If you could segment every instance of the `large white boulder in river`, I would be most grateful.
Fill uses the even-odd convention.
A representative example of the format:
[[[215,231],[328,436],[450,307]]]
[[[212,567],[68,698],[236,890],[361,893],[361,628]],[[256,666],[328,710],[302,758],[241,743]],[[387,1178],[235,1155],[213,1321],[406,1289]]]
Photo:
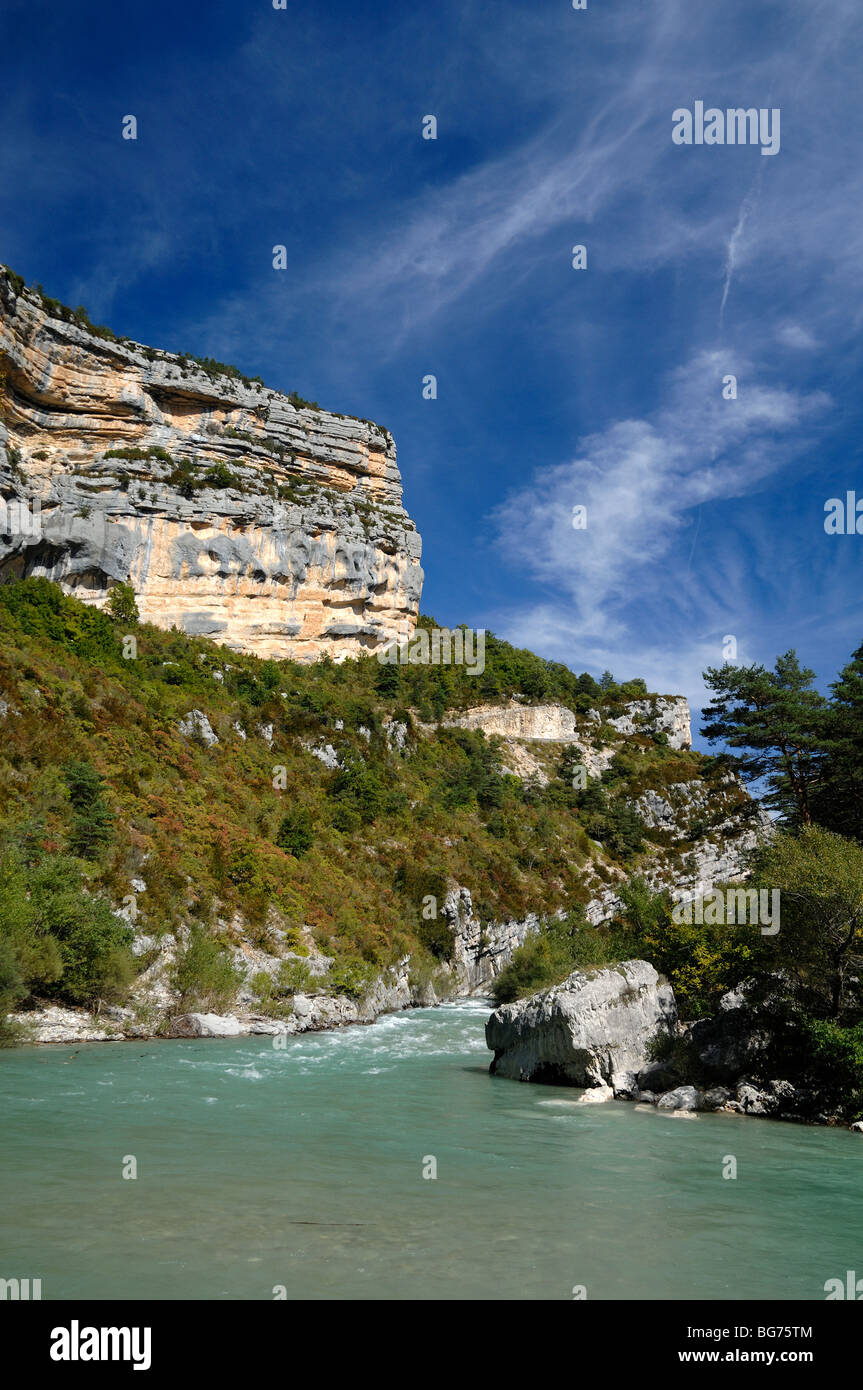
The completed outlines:
[[[613,967],[571,973],[561,984],[523,1000],[498,1007],[486,1025],[486,1042],[495,1055],[490,1070],[501,1077],[580,1086],[607,1085],[615,1073],[636,1073],[648,1063],[650,1044],[657,1036],[674,1032],[678,1018],[672,989],[648,962],[632,959]]]

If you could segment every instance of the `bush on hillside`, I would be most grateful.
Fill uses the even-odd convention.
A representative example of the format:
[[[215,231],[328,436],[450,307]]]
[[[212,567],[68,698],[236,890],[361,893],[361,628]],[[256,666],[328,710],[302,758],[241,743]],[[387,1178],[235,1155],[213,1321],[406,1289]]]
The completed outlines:
[[[220,1012],[231,1004],[242,981],[242,974],[235,968],[227,951],[201,927],[192,928],[187,946],[178,956],[174,969],[174,983],[180,994],[180,1005],[182,1012],[191,1009]]]
[[[105,901],[89,894],[80,862],[64,855],[41,854],[28,861],[18,848],[7,848],[0,860],[0,1013],[36,995],[69,1004],[91,1006],[121,1000],[134,975],[134,962],[130,949],[133,932]]]

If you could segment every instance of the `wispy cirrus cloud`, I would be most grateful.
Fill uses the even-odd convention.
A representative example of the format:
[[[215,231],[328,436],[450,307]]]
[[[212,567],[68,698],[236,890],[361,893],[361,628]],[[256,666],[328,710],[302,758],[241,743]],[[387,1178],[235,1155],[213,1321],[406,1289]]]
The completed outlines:
[[[492,514],[498,545],[510,564],[528,574],[545,591],[535,602],[506,609],[506,629],[528,645],[542,642],[546,651],[565,661],[576,650],[582,664],[632,670],[634,657],[649,671],[677,672],[681,687],[696,699],[702,690],[699,671],[719,659],[716,632],[734,612],[738,628],[749,623],[755,579],[750,535],[729,533],[723,518],[718,545],[715,524],[707,521],[702,543],[710,562],[698,551],[702,512],[761,492],[806,446],[831,409],[830,395],[758,384],[754,367],[727,351],[702,351],[670,375],[662,405],[644,418],[620,420],[582,441],[573,460],[537,471],[528,485],[515,491]],[[724,399],[722,382],[739,373],[744,385],[737,399]],[[586,528],[573,527],[573,507],[586,507]]]
[[[830,492],[855,485],[863,286],[863,113],[853,96],[863,24],[859,0],[729,0],[723,6],[605,0],[583,13],[524,0],[442,0],[433,10],[384,0],[372,7],[216,7],[203,30],[156,0],[150,11],[98,20],[95,0],[45,26],[36,7],[12,0],[20,40],[0,116],[1,230],[8,260],[121,331],[220,358],[339,408],[377,415],[396,431],[410,505],[425,537],[428,606],[448,621],[472,620],[575,664],[654,674],[657,686],[690,688],[723,631],[737,631],[744,654],[766,655],[779,628],[836,632],[844,648],[855,621],[854,547],[818,547],[823,472],[839,470]],[[671,111],[702,97],[709,104],[782,108],[782,151],[768,161],[754,148],[678,148],[671,144]],[[142,135],[135,149],[119,141],[119,115],[138,109]],[[424,145],[418,132],[425,111],[439,115],[440,140]],[[482,515],[496,509],[497,547],[483,545]],[[440,375],[439,399],[420,402],[424,372]],[[588,245],[588,273],[570,270],[570,246]],[[571,505],[588,506],[588,531],[571,530]],[[721,375],[736,374],[738,401],[721,400]],[[289,271],[272,270],[271,247],[287,244]],[[160,15],[167,16],[172,45],[158,39]]]
[[[664,585],[667,570],[661,569],[690,513],[701,505],[754,492],[804,445],[800,431],[831,404],[825,392],[804,393],[753,384],[754,368],[728,352],[703,352],[671,375],[667,401],[651,416],[614,422],[604,431],[584,439],[574,460],[538,471],[530,485],[513,493],[494,513],[501,545],[537,578],[564,590],[585,634],[600,635],[621,626],[613,607],[629,598],[633,590]],[[723,380],[738,373],[748,382],[737,399],[723,399]],[[587,507],[587,529],[573,529],[572,508],[577,505]],[[680,569],[681,552],[674,562]]]

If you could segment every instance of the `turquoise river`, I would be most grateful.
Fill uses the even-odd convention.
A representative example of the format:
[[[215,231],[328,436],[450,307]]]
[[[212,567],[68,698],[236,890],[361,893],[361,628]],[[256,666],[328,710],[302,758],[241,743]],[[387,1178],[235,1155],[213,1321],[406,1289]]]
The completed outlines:
[[[490,1078],[483,1033],[488,1003],[470,1000],[381,1018],[375,1025],[291,1038],[280,1051],[267,1038],[123,1043],[17,1048],[0,1054],[2,1213],[0,1220],[0,1277],[42,1279],[42,1299],[112,1298],[215,1299],[329,1298],[568,1299],[583,1285],[589,1299],[824,1299],[824,1282],[863,1267],[860,1196],[863,1136],[729,1115],[677,1118],[629,1103],[577,1104],[578,1092]]]

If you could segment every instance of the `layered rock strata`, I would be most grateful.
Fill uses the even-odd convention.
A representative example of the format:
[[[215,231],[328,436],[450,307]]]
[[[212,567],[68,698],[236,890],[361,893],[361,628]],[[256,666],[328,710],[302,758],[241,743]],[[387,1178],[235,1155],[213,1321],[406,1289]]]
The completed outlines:
[[[69,317],[0,267],[0,486],[9,522],[0,531],[0,579],[42,574],[89,604],[102,605],[115,583],[132,584],[143,619],[263,656],[312,660],[328,653],[335,659],[371,652],[412,634],[422,586],[421,541],[404,506],[393,436],[372,422],[320,410],[217,367],[108,336]]]

